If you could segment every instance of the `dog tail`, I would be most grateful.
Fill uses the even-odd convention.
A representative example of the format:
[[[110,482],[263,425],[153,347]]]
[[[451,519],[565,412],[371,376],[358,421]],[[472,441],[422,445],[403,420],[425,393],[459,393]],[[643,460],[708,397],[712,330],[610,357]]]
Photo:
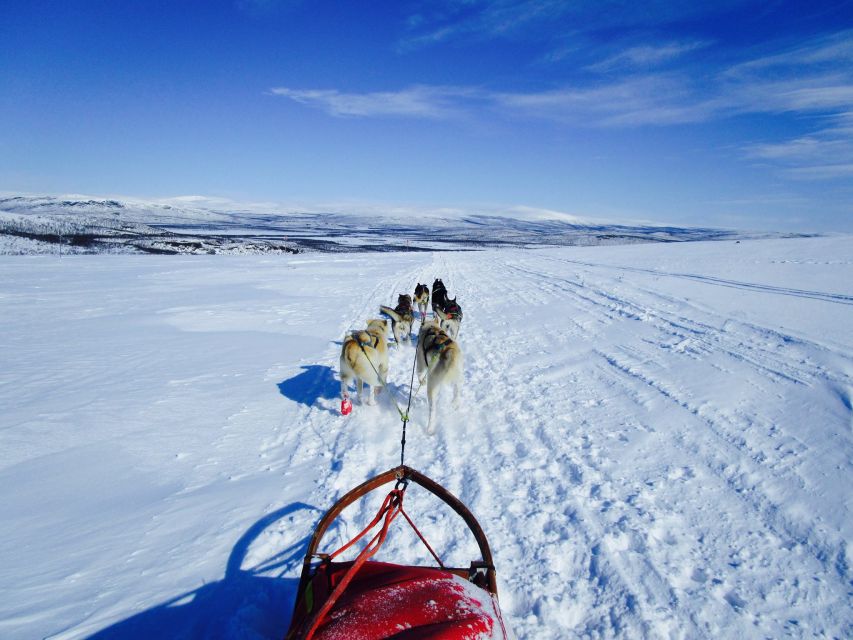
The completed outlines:
[[[384,314],[392,319],[396,322],[398,322],[401,320],[401,316],[393,309],[387,306],[381,305],[380,308],[380,313]]]

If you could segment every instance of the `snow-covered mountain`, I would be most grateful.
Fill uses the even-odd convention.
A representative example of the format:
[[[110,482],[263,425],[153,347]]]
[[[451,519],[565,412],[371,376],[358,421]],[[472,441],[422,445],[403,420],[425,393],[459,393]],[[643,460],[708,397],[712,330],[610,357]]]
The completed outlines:
[[[415,211],[285,212],[268,205],[244,206],[196,197],[159,202],[121,199],[101,199],[78,196],[63,197],[11,195],[0,198],[0,254],[66,253],[296,253],[304,251],[370,251],[472,249],[495,247],[565,246],[713,240],[757,237],[753,234],[720,229],[602,223],[557,213],[515,208],[504,211],[489,210],[479,213],[440,210],[424,214]]]

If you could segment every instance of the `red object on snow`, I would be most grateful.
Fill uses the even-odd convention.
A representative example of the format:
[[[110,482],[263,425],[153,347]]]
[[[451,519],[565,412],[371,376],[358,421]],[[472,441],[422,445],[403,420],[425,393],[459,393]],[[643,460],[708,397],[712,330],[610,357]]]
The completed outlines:
[[[381,639],[418,640],[475,640],[485,638],[503,638],[503,628],[493,595],[452,573],[438,568],[404,566],[370,561],[361,567],[340,598],[312,635],[313,640],[377,640]],[[321,563],[307,591],[300,596],[295,615],[303,614],[292,622],[301,627],[311,615],[307,607],[308,601],[317,605],[323,603],[353,563]]]
[[[348,397],[344,397],[341,402],[341,408],[340,410],[342,415],[345,416],[351,413],[352,409],[352,403]]]

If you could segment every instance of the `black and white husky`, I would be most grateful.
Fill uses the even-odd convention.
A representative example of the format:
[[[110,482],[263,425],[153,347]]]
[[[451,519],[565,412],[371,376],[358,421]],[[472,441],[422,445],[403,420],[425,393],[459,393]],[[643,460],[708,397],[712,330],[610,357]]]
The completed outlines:
[[[414,313],[412,307],[412,298],[407,294],[399,294],[397,306],[393,309],[384,305],[380,306],[380,312],[390,318],[392,322],[392,332],[398,345],[403,343],[410,344],[410,336],[411,330],[414,320]]]
[[[457,303],[456,298],[452,299],[447,298],[445,302],[444,306],[435,310],[436,317],[440,320],[440,326],[452,339],[456,340],[458,336],[463,315],[461,306]]]
[[[435,431],[435,420],[439,391],[445,384],[454,384],[453,406],[458,406],[463,378],[463,356],[460,346],[443,331],[435,319],[430,319],[421,325],[418,337],[416,360],[419,384],[426,383],[429,409],[429,416],[426,430],[431,436]]]
[[[443,309],[447,298],[447,290],[441,279],[436,279],[433,284],[432,293],[432,307],[434,314],[437,309]]]
[[[417,306],[420,312],[422,320],[426,318],[426,312],[430,299],[430,292],[429,287],[425,284],[418,283],[415,288],[414,293],[414,302]]]

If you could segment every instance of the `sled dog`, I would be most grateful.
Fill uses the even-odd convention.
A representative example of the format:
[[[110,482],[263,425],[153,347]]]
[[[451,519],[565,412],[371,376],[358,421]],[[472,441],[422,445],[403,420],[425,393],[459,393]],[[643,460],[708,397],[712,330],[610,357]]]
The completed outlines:
[[[392,332],[398,345],[404,342],[410,345],[410,333],[414,319],[414,315],[411,296],[407,294],[399,294],[397,306],[393,309],[385,305],[380,306],[380,312],[390,318],[392,322]]]
[[[435,312],[436,316],[440,321],[440,327],[449,335],[451,339],[456,340],[459,332],[463,315],[461,306],[456,302],[456,298],[452,299],[448,298],[445,302],[443,309],[436,308]]]
[[[437,308],[443,309],[445,303],[447,298],[447,290],[441,279],[436,279],[433,284],[432,295],[432,307],[434,314]]]
[[[437,320],[431,319],[422,324],[419,332],[416,356],[419,384],[426,382],[429,410],[429,415],[426,431],[431,435],[435,433],[437,401],[440,389],[446,384],[454,384],[453,406],[458,406],[463,378],[463,355],[460,347],[440,327]]]
[[[418,283],[415,288],[414,295],[414,301],[417,305],[422,320],[426,318],[426,312],[430,297],[430,292],[429,287],[425,284]]]
[[[340,360],[341,394],[342,400],[348,397],[348,385],[351,380],[355,379],[359,400],[364,404],[374,404],[376,396],[387,379],[388,366],[388,353],[386,336],[388,321],[383,319],[374,319],[369,321],[366,329],[351,332],[344,340]],[[363,383],[370,385],[372,393],[363,398]]]

